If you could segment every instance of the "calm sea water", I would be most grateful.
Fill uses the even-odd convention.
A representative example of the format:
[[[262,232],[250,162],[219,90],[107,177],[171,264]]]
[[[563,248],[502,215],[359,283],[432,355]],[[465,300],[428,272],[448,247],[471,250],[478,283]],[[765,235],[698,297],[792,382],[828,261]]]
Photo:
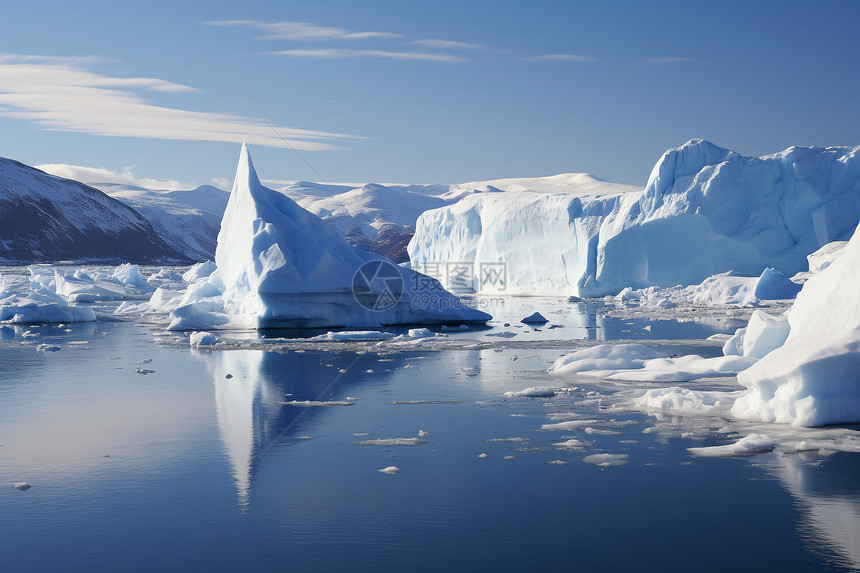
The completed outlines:
[[[505,391],[560,384],[544,372],[562,349],[490,348],[376,354],[346,344],[331,352],[196,351],[163,343],[148,328],[130,323],[101,323],[65,328],[0,328],[0,486],[0,549],[0,571],[840,571],[860,568],[860,455],[803,456],[774,453],[739,459],[693,459],[685,448],[726,442],[724,435],[699,431],[692,441],[680,419],[677,432],[653,431],[654,417],[606,408],[617,389],[594,384],[551,399],[504,399]],[[588,338],[589,325],[605,338],[624,338],[648,324],[622,319],[590,325],[588,315],[579,326],[567,319],[569,338]],[[712,325],[661,321],[652,325],[661,338],[705,336],[720,329]],[[538,431],[551,414],[588,419],[597,433]],[[628,454],[625,464],[605,467],[582,461],[593,453]],[[594,442],[581,452],[554,445],[571,437]],[[355,405],[301,407],[283,401],[347,401]],[[417,445],[360,445],[353,442],[409,438]],[[41,342],[61,347],[54,353],[34,350]],[[25,492],[11,487],[22,480],[33,486]],[[400,469],[392,475],[377,471],[391,465]]]

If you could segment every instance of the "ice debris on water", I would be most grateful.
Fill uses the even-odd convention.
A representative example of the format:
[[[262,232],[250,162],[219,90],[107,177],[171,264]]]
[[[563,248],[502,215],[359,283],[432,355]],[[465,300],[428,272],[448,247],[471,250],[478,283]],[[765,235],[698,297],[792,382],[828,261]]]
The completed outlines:
[[[389,466],[385,468],[383,468],[378,470],[378,472],[390,475],[394,475],[401,470],[396,466]]]
[[[32,487],[29,483],[25,482],[18,482],[13,484],[13,487],[20,490],[25,491],[31,488]]]
[[[54,345],[44,344],[40,344],[35,348],[39,352],[53,352],[60,351],[61,347]]]

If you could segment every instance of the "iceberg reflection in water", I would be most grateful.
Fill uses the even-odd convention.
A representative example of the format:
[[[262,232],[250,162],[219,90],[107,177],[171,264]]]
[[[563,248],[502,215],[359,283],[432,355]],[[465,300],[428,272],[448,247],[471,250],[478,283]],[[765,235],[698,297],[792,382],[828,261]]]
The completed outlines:
[[[804,516],[800,526],[804,537],[808,542],[811,550],[826,553],[825,558],[845,567],[860,570],[860,497],[857,490],[857,477],[860,473],[860,458],[857,454],[835,453],[822,461],[821,456],[801,454],[796,455],[780,454],[772,470],[795,499]]]
[[[285,352],[268,352],[260,350],[239,350],[218,352],[197,352],[205,361],[214,383],[217,421],[222,441],[233,470],[240,506],[247,506],[255,468],[262,460],[267,450],[283,440],[304,438],[299,434],[326,408],[291,405],[286,402],[344,402],[347,388],[357,385],[355,372],[363,372],[378,364],[376,355],[341,352],[325,356],[325,361],[321,361],[321,353]],[[393,367],[405,360],[397,355],[389,364]]]

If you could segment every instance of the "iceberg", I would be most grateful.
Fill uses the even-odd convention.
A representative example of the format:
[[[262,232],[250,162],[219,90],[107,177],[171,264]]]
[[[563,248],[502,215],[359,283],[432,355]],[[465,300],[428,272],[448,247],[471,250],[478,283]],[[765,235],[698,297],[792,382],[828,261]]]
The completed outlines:
[[[490,319],[489,315],[468,306],[445,290],[436,280],[393,263],[386,258],[352,247],[336,229],[300,206],[283,194],[263,186],[258,179],[247,146],[242,146],[236,176],[218,237],[215,259],[216,268],[208,277],[191,284],[184,298],[171,313],[172,321],[169,328],[176,330],[202,330],[214,328],[337,327],[448,323],[483,323]]]
[[[760,361],[738,375],[738,381],[749,390],[735,402],[731,413],[736,417],[755,421],[787,423],[806,427],[860,422],[860,232],[856,232],[837,258],[805,283],[787,317],[789,329],[784,343],[765,355]],[[745,336],[755,327],[752,320]],[[767,333],[775,328],[764,328]]]
[[[408,248],[412,269],[440,268],[453,263],[472,266],[471,290],[487,294],[605,297],[629,286],[635,289],[697,284],[712,275],[729,271],[758,278],[768,266],[789,277],[808,268],[807,256],[832,241],[848,239],[860,219],[860,147],[792,147],[778,154],[749,158],[697,138],[666,152],[654,167],[644,190],[546,193],[529,191],[472,194],[452,205],[423,213],[416,223],[416,232]],[[442,284],[451,287],[452,278],[442,275]]]

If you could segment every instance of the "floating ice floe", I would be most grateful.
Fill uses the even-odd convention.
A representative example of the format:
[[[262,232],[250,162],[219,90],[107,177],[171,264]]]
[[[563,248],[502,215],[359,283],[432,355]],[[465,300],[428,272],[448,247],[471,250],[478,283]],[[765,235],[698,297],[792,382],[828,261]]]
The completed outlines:
[[[628,454],[619,454],[601,453],[599,454],[592,454],[583,458],[584,462],[606,467],[622,465],[628,463]]]
[[[619,293],[623,288],[699,284],[708,276],[732,270],[749,277],[758,277],[769,266],[789,276],[808,269],[806,256],[832,241],[847,239],[860,219],[860,159],[856,147],[793,147],[779,153],[756,158],[746,157],[703,140],[692,140],[678,148],[668,150],[655,165],[644,190],[625,192],[601,191],[564,193],[512,192],[470,194],[455,204],[424,212],[416,222],[416,232],[408,247],[413,269],[441,262],[467,263],[475,269],[471,288],[482,293],[595,296]],[[500,261],[504,262],[504,280],[486,280],[500,273]]]
[[[417,437],[412,437],[410,438],[384,438],[365,440],[356,441],[349,443],[352,445],[387,446],[417,446],[428,442]]]
[[[442,288],[436,280],[349,245],[341,234],[330,225],[303,209],[285,195],[262,186],[257,176],[247,149],[243,144],[233,187],[219,234],[215,260],[217,268],[206,278],[193,283],[179,305],[172,311],[170,329],[179,330],[239,327],[251,328],[286,327],[378,326],[382,325],[486,322],[491,316],[467,306]]]
[[[648,411],[657,410],[674,414],[710,414],[727,413],[742,391],[727,392],[715,391],[698,391],[677,387],[649,389],[641,396],[633,399],[629,405],[637,409]]]
[[[606,344],[576,351],[560,358],[555,361],[549,371],[553,375],[581,374],[587,372],[641,368],[646,360],[662,357],[660,353],[649,347],[638,344]]]
[[[538,387],[531,387],[518,391],[509,391],[504,393],[505,398],[546,398],[555,396],[558,392],[558,388]]]
[[[378,470],[378,472],[390,475],[394,475],[401,470],[396,466],[389,466],[385,468],[383,468]]]
[[[648,382],[681,382],[703,378],[723,377],[736,374],[754,364],[757,359],[753,357],[732,355],[706,358],[696,355],[691,355],[674,358],[662,357],[654,350],[644,346],[635,344],[606,344],[574,352],[557,360],[549,370],[554,375],[575,375],[612,380]]]
[[[731,444],[719,446],[698,447],[686,448],[690,453],[699,457],[728,457],[740,455],[745,455],[768,452],[773,450],[776,442],[766,435],[758,434],[750,434]]]
[[[378,331],[331,331],[313,338],[317,340],[344,341],[371,341],[386,340],[396,337],[393,333]]]

